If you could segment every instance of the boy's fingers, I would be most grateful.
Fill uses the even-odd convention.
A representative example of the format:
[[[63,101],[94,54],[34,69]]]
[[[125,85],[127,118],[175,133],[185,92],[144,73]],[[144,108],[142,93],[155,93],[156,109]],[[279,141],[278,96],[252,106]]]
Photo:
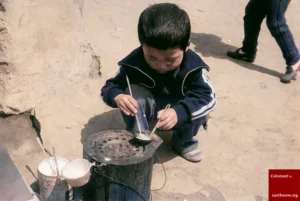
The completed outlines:
[[[125,101],[124,99],[124,102],[127,108],[127,110],[130,110],[132,114],[133,112],[134,114],[137,113],[137,110],[130,101],[126,99]]]
[[[131,104],[135,107],[136,110],[138,107],[137,101],[132,97],[131,97],[127,100],[129,100]]]
[[[119,107],[123,109],[127,107],[126,106],[124,102],[123,101],[119,103]]]
[[[159,111],[157,114],[157,119],[160,119],[160,117],[162,113],[162,111]]]
[[[169,130],[172,124],[171,120],[170,122],[169,120],[164,127],[165,130]]]
[[[127,115],[131,115],[132,114],[123,107],[119,108]]]
[[[163,127],[164,130],[167,130],[170,123],[171,122],[167,122]]]
[[[126,103],[121,102],[123,103],[120,103],[119,108],[127,115],[131,115],[131,113],[127,108],[125,104]]]
[[[166,130],[169,130],[173,128],[174,126],[172,121],[170,121],[165,127]]]
[[[166,118],[166,119],[160,122],[158,126],[160,127],[158,128],[163,128],[169,123],[170,119],[168,118]]]
[[[159,120],[163,122],[164,121],[168,118],[168,116],[165,112],[163,115],[162,113],[159,117]]]
[[[128,116],[130,116],[130,113],[125,110],[122,110],[122,112]]]

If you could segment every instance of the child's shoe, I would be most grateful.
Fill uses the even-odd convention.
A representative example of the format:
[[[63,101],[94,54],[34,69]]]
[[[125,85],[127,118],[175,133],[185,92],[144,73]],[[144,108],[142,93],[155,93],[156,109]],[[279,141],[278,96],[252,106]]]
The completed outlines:
[[[188,161],[196,163],[201,161],[204,157],[202,153],[199,148],[198,148],[194,150],[180,155],[185,159],[188,160]]]

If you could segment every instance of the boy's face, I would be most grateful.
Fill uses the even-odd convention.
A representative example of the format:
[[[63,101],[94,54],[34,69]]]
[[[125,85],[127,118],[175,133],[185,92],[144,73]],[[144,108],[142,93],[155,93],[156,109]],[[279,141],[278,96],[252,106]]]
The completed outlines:
[[[181,63],[183,59],[184,51],[178,48],[172,49],[162,50],[156,49],[146,45],[142,46],[145,59],[148,64],[151,68],[155,70],[159,73],[166,73],[175,69],[180,66]]]

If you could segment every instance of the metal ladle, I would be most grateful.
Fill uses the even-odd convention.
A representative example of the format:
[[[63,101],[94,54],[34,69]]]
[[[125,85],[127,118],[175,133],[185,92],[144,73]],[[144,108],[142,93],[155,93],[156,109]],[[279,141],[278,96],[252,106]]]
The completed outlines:
[[[132,91],[129,79],[127,75],[126,74],[126,79],[129,91],[131,97],[133,97],[132,92]],[[139,131],[139,135],[143,134],[141,133],[141,129],[138,117],[137,118],[137,114],[135,114],[135,116],[137,123]]]
[[[145,134],[138,134],[136,137],[136,138],[140,143],[147,144],[151,142],[152,140],[152,136],[156,130],[158,125],[160,121],[160,120],[158,120],[151,132],[149,136]],[[159,119],[162,114],[163,115],[170,107],[170,104],[168,104],[165,108],[163,112],[160,115],[160,116],[156,117]]]
[[[154,133],[157,128],[157,126],[159,122],[159,119],[149,136],[148,135],[141,132],[141,129],[139,120],[136,114],[135,116],[137,123],[139,131],[139,134],[135,137],[135,141],[136,141],[142,144],[147,144],[151,143],[152,139],[152,137],[151,139],[153,133]],[[132,96],[133,98],[132,93],[130,82],[128,77],[126,74],[126,79],[128,87],[130,94],[131,98]],[[169,107],[170,109],[170,104],[168,104],[162,114],[164,114]]]

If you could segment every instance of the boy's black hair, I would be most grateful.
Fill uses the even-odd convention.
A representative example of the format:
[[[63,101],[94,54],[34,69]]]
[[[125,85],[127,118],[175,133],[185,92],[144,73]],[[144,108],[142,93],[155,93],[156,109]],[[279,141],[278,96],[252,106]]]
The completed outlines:
[[[189,43],[190,36],[191,32],[191,28],[189,16],[184,10],[180,9],[177,5],[169,3],[162,3],[160,4],[155,4],[149,7],[142,12],[139,19],[138,28],[138,35],[141,45],[145,44],[156,49],[165,50],[169,48],[179,48],[185,50]]]

